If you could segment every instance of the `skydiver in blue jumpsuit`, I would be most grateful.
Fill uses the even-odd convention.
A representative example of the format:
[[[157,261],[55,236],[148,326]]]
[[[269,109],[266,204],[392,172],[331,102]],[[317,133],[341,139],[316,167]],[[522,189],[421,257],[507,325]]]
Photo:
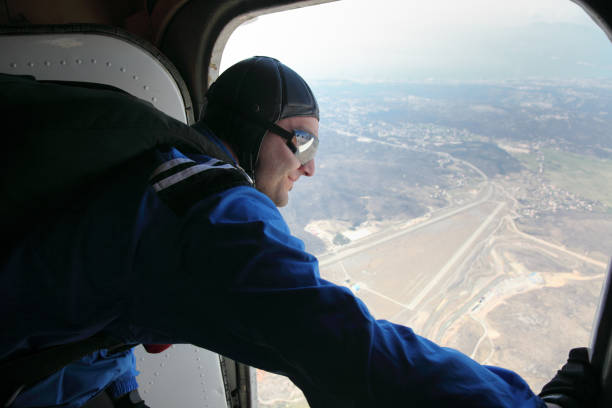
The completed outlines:
[[[415,333],[409,328],[374,318],[363,303],[349,290],[320,278],[317,259],[305,251],[303,243],[292,235],[277,208],[287,204],[289,191],[300,177],[315,175],[314,155],[318,145],[318,105],[308,85],[293,71],[273,58],[255,57],[232,66],[210,87],[206,112],[195,128],[227,153],[228,162],[203,154],[188,154],[170,146],[151,151],[113,170],[107,178],[74,202],[70,209],[28,232],[10,254],[0,274],[1,323],[0,359],[19,353],[86,338],[102,330],[125,343],[191,343],[256,367],[287,376],[302,390],[312,407],[547,407],[516,373],[502,368],[481,365],[456,350],[440,347]],[[103,350],[70,365],[43,382],[23,391],[15,400],[13,407],[57,405],[75,408],[115,381],[135,375],[132,353],[108,354]],[[212,170],[243,174],[243,181],[193,199],[189,193],[178,211],[166,194],[177,189],[192,192],[190,183]]]

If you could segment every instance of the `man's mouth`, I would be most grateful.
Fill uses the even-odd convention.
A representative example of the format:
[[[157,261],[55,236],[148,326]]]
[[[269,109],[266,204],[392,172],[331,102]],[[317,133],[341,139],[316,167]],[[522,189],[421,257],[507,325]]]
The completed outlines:
[[[288,189],[289,191],[292,190],[294,184],[297,180],[297,178],[295,179],[291,178],[293,177],[288,176],[289,181],[290,183],[289,182],[289,187]]]

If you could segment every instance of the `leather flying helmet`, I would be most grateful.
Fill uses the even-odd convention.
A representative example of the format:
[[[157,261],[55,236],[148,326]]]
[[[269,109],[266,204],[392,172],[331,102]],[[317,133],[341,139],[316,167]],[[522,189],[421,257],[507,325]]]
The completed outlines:
[[[288,117],[303,116],[319,118],[318,104],[309,86],[297,73],[277,60],[269,57],[256,56],[237,63],[226,70],[211,86],[206,95],[207,103],[202,119],[207,126],[220,138],[228,143],[234,151],[242,168],[253,178],[260,146],[269,124]]]

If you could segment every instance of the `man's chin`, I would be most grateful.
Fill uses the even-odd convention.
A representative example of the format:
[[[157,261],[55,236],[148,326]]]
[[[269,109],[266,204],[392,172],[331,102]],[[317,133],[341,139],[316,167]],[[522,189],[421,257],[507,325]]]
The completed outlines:
[[[289,199],[288,194],[281,196],[276,198],[274,201],[276,206],[280,208],[281,207],[285,207],[288,203]]]

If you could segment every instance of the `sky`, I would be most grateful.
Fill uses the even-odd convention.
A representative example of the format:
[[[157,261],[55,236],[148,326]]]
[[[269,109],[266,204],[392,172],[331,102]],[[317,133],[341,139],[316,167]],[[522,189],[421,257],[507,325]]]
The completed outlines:
[[[221,62],[221,71],[239,60],[255,55],[274,56],[298,72],[307,80],[328,79],[347,79],[367,81],[438,79],[505,79],[549,76],[555,78],[592,77],[612,78],[612,45],[604,33],[579,6],[567,0],[379,0],[343,0],[335,2],[265,15],[236,29],[228,41]]]

